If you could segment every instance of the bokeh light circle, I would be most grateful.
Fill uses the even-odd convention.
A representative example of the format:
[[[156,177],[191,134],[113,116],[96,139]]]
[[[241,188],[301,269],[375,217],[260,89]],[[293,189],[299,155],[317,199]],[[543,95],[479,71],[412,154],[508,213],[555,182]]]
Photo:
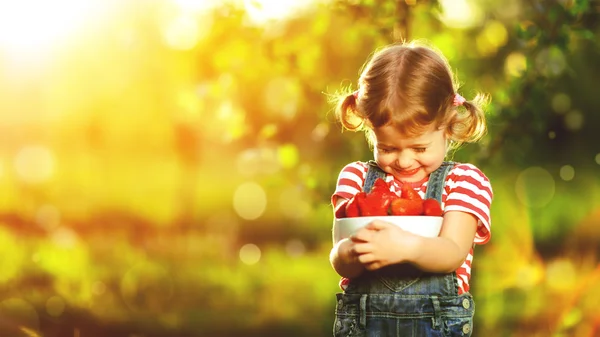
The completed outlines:
[[[234,193],[233,202],[233,206],[237,214],[242,218],[248,220],[254,220],[260,217],[265,211],[267,203],[267,198],[264,189],[258,184],[254,182],[247,182],[239,186]]]
[[[565,126],[568,129],[572,131],[576,131],[581,129],[583,125],[584,121],[584,117],[582,113],[577,110],[573,110],[568,112],[565,116],[564,120]]]
[[[567,259],[560,258],[555,260],[548,263],[546,271],[546,279],[548,288],[557,292],[563,293],[572,290],[577,281],[576,277],[577,271],[574,266],[572,262]]]
[[[260,261],[261,255],[261,251],[259,247],[257,245],[253,244],[245,244],[240,248],[239,253],[239,257],[242,262],[248,265],[252,265],[257,263]]]
[[[551,174],[546,169],[539,167],[531,167],[522,171],[518,176],[515,183],[515,189],[518,200],[523,204],[529,207],[536,208],[540,208],[546,206],[551,201],[555,194],[555,181]]]
[[[22,299],[13,297],[3,300],[0,304],[0,318],[2,319],[2,323],[8,325],[4,327],[13,330],[21,330],[24,328],[35,331],[39,330],[40,319],[38,314],[33,305]]]
[[[61,221],[61,214],[59,209],[53,205],[49,204],[44,204],[37,209],[36,216],[36,223],[46,230],[52,230],[56,228],[60,225]]]
[[[279,202],[280,209],[282,214],[287,217],[293,219],[301,219],[306,217],[310,212],[310,205],[307,201],[308,199],[300,189],[295,187],[291,187],[283,190],[280,195]]]
[[[305,245],[301,240],[297,239],[292,239],[287,242],[285,246],[285,250],[288,255],[292,257],[299,257],[303,255],[306,251],[306,249]]]
[[[54,169],[54,158],[52,153],[46,147],[38,146],[28,146],[21,149],[16,156],[14,163],[17,175],[24,181],[30,183],[40,183],[46,181],[52,176]]]
[[[197,21],[189,16],[179,16],[181,17],[175,18],[166,25],[163,29],[163,37],[167,45],[173,49],[182,50],[189,50],[195,47],[199,39],[199,29]]]
[[[562,180],[569,181],[573,179],[574,179],[575,173],[575,169],[570,165],[565,165],[561,167],[560,170],[559,174]]]
[[[58,317],[62,315],[65,309],[66,305],[65,301],[59,296],[51,296],[46,302],[46,311],[50,316],[54,317]]]
[[[121,280],[120,286],[120,290],[123,300],[130,309],[134,311],[148,310],[153,311],[164,310],[171,301],[174,288],[171,276],[166,269],[156,263],[146,262],[140,262],[125,273]]]
[[[560,114],[563,114],[567,112],[571,107],[571,100],[569,96],[567,94],[563,93],[556,93],[558,94],[554,95],[551,101],[551,104],[554,111]]]
[[[544,75],[548,77],[556,77],[562,74],[566,67],[566,59],[562,51],[557,46],[553,46],[546,49],[541,50],[536,57],[535,62],[537,69]]]
[[[105,293],[106,289],[106,285],[102,282],[101,281],[97,281],[92,284],[92,291],[94,294],[99,296]]]
[[[506,74],[510,76],[516,77],[520,77],[527,68],[527,60],[524,54],[518,52],[514,52],[509,54],[505,61],[504,69]]]

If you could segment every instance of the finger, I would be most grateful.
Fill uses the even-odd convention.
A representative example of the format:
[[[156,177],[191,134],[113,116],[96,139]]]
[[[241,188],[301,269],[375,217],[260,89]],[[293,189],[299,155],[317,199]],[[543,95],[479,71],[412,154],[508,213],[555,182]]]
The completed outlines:
[[[372,234],[370,231],[363,228],[359,230],[352,235],[350,237],[351,240],[355,242],[366,242],[370,240],[372,236]]]
[[[356,243],[353,248],[354,252],[359,255],[365,254],[367,253],[371,253],[373,249],[373,245],[369,243]]]
[[[376,231],[388,228],[389,224],[386,222],[378,220],[374,220],[365,226],[364,228],[370,230],[376,230]]]
[[[376,262],[374,254],[370,253],[363,253],[365,254],[360,254],[358,257],[358,261],[363,264],[368,265],[372,263]]]

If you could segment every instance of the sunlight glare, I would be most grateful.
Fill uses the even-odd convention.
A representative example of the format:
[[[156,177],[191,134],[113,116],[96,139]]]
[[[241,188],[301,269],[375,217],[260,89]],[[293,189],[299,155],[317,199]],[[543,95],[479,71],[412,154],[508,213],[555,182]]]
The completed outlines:
[[[92,9],[93,1],[67,0],[21,0],[17,1],[0,1],[0,48],[15,53],[38,51],[47,47],[54,46],[56,42],[75,30],[86,20],[86,16],[94,12]]]
[[[217,0],[174,0],[174,2],[181,10],[186,11],[194,11],[198,12],[207,11],[213,9],[221,1]]]
[[[480,25],[484,18],[484,14],[480,7],[473,1],[463,0],[440,0],[439,4],[441,8],[441,20],[446,26],[454,28],[468,28]]]
[[[251,21],[258,24],[264,24],[271,21],[275,21],[288,18],[298,11],[301,7],[305,7],[310,4],[311,1],[280,0],[243,0],[243,5]]]

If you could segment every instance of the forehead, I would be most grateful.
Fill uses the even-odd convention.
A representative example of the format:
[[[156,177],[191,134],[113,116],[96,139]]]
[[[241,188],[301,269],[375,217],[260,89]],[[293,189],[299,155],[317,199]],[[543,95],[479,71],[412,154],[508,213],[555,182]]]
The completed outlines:
[[[435,128],[433,124],[420,133],[415,135],[409,135],[399,132],[396,128],[391,125],[386,125],[375,129],[373,131],[376,143],[383,145],[402,145],[424,143],[429,143],[435,140],[439,137],[443,137],[443,130]]]

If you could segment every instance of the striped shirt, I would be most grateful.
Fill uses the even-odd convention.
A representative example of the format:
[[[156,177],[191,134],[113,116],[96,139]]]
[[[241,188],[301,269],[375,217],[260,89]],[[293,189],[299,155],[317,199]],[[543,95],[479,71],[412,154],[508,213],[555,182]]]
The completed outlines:
[[[460,211],[472,214],[479,220],[473,244],[484,244],[489,241],[491,234],[490,208],[493,194],[489,180],[478,168],[471,164],[457,163],[447,175],[442,196],[442,208],[444,212],[453,211]],[[354,162],[345,166],[340,173],[337,180],[336,190],[332,196],[332,202],[336,196],[345,199],[350,199],[362,189],[368,168],[367,162]],[[464,262],[456,271],[458,281],[459,295],[469,291],[469,283],[473,258],[473,249],[472,247]],[[391,174],[386,174],[386,180],[392,192],[399,194],[402,183],[397,180]],[[428,178],[423,181],[411,184],[416,191],[424,198],[426,190]],[[342,289],[349,282],[345,279],[341,280]]]

